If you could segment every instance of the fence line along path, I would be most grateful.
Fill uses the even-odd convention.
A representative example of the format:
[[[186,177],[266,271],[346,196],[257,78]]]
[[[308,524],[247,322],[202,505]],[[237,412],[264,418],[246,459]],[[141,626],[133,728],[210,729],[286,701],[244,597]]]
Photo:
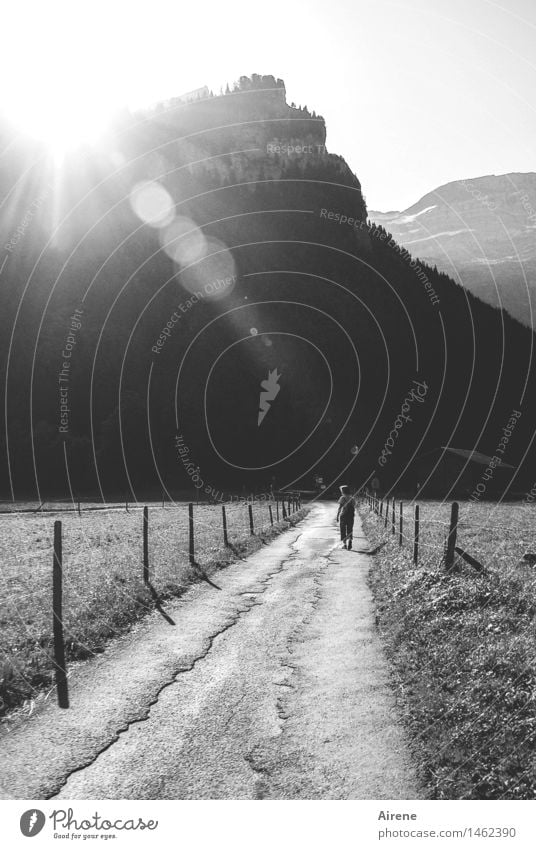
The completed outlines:
[[[197,505],[193,503],[173,507],[165,503],[130,513],[132,505],[111,513],[74,511],[50,524],[48,517],[41,513],[14,515],[5,520],[3,539],[5,547],[2,559],[3,590],[0,596],[1,614],[3,622],[3,676],[0,680],[0,714],[29,697],[38,695],[43,686],[54,678],[58,703],[63,709],[69,706],[67,661],[71,658],[87,657],[101,648],[104,640],[124,629],[125,623],[139,614],[141,608],[152,609],[155,599],[179,593],[193,578],[196,568],[225,557],[232,559],[237,545],[258,534],[262,534],[301,509],[301,496],[293,492],[247,502],[230,502],[220,505]]]

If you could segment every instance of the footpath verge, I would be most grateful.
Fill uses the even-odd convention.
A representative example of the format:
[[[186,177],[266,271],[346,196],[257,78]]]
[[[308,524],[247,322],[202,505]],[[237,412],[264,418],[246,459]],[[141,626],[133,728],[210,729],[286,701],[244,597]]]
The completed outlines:
[[[392,682],[419,770],[433,799],[533,799],[536,792],[536,701],[535,576],[520,564],[517,571],[503,569],[493,550],[478,554],[490,570],[482,575],[458,558],[455,570],[446,572],[439,548],[436,557],[428,556],[415,568],[410,546],[400,547],[397,538],[365,503],[361,508],[364,530],[372,551],[382,545],[375,555],[369,578],[376,605],[376,623],[391,665]]]

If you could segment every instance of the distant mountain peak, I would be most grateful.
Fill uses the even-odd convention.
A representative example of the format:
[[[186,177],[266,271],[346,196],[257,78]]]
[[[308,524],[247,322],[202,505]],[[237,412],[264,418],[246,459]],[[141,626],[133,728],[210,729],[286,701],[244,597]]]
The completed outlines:
[[[481,299],[495,306],[502,306],[522,322],[528,323],[531,310],[536,310],[536,172],[514,172],[498,175],[486,175],[449,182],[424,195],[415,204],[400,212],[369,212],[370,220],[386,226],[398,242],[413,253],[456,279]]]

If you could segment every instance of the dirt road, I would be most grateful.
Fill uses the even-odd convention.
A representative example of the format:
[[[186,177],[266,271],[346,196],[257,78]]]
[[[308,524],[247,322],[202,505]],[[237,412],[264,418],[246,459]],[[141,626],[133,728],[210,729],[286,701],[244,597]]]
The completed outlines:
[[[219,591],[203,583],[192,588],[182,599],[166,606],[167,620],[156,612],[96,659],[77,667],[70,678],[72,709],[63,712],[51,703],[1,737],[3,798],[126,799],[317,799],[418,798],[422,796],[394,710],[385,661],[374,627],[374,612],[366,577],[372,558],[358,552],[368,547],[357,522],[354,552],[338,550],[333,504],[320,503],[303,522],[254,555],[218,573]]]

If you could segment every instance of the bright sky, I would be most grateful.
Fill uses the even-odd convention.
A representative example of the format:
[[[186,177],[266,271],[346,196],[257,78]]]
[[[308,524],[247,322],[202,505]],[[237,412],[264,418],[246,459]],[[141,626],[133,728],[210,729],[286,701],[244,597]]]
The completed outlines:
[[[179,0],[149,0],[139,1],[19,0],[1,13],[3,34],[0,69],[4,82],[0,105],[26,130],[46,136],[55,144],[93,135],[116,103],[140,104],[172,96],[206,85],[215,90],[245,73],[273,74],[286,80],[288,100],[315,110],[327,119],[328,149],[344,156],[361,181],[369,209],[403,209],[445,181],[495,173],[536,170],[536,59],[532,61],[536,39],[536,3],[532,0],[296,0],[266,3],[243,0],[184,3]]]

